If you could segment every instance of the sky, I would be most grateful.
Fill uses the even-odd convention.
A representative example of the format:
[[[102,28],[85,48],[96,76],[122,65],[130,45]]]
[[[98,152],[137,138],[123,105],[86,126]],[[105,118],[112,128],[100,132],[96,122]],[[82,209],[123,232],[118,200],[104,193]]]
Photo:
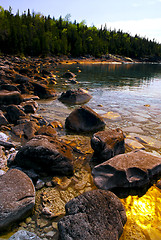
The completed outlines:
[[[15,15],[18,9],[19,9],[20,14],[29,9],[36,13],[40,13],[46,16],[50,15],[52,17],[54,16],[57,20],[61,15],[63,18],[68,14],[72,15],[71,16],[70,20],[80,22],[84,20],[89,27],[93,25],[99,28],[106,25],[107,29],[111,29],[122,30],[134,36],[136,34],[141,37],[145,37],[152,40],[154,39],[161,44],[161,0],[42,0],[0,0],[0,4],[3,8],[8,10],[10,5],[12,7],[12,11]]]

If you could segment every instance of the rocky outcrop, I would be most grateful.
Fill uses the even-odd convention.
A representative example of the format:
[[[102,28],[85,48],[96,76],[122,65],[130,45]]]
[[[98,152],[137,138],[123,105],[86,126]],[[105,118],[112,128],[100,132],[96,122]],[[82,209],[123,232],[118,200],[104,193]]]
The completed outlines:
[[[41,240],[37,235],[31,232],[23,230],[20,230],[17,232],[8,239],[9,240],[31,240],[29,239],[34,240]]]
[[[60,101],[64,103],[76,105],[77,104],[82,104],[88,102],[92,97],[93,96],[89,95],[87,91],[83,89],[79,88],[81,89],[76,89],[66,91],[68,92],[63,92],[59,98]]]
[[[92,171],[93,178],[96,185],[99,188],[107,190],[118,188],[126,188],[143,187],[149,184],[153,178],[160,175],[161,173],[161,157],[156,156],[150,153],[146,152],[142,150],[137,150],[124,154],[120,154],[101,164],[96,166]]]
[[[105,124],[103,120],[98,114],[88,107],[87,106],[83,106],[76,109],[72,112],[70,114],[66,119],[65,124],[66,129],[73,131],[80,132],[95,132],[105,127]]]
[[[14,160],[14,164],[26,169],[32,169],[39,173],[40,174],[45,172],[51,175],[59,174],[60,175],[72,175],[73,173],[73,167],[72,162],[73,158],[72,156],[71,149],[65,144],[56,139],[45,136],[39,135],[37,136],[31,140],[24,146],[19,150]]]
[[[125,152],[124,140],[124,136],[122,130],[120,129],[107,129],[109,130],[101,131],[100,131],[94,134],[91,140],[91,147],[93,148],[94,152],[92,159],[92,160],[98,162],[96,163],[100,163],[109,159],[117,155]]]
[[[93,191],[87,192],[73,199],[67,203],[65,207],[66,209],[66,216],[61,219],[58,223],[58,227],[60,236],[60,240],[65,240],[69,239],[72,240],[77,239],[82,240],[86,239],[97,240],[118,240],[121,235],[123,231],[123,227],[126,222],[126,214],[123,206],[121,202],[112,192],[100,190],[95,190]]]
[[[5,105],[16,104],[16,105],[21,103],[23,100],[22,96],[21,95],[18,91],[13,91],[1,90],[0,93],[0,105]]]
[[[9,227],[16,223],[15,222],[19,221],[28,216],[31,212],[35,204],[35,189],[32,182],[28,176],[24,173],[23,172],[16,169],[11,169],[13,170],[9,170],[5,175],[0,176],[0,226],[0,232],[4,231],[5,230],[9,230]]]

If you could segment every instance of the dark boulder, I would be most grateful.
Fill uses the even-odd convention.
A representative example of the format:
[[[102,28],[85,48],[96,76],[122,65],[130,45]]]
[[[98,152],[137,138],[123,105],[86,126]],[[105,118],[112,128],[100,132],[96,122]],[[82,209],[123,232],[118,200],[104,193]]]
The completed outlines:
[[[14,160],[14,163],[19,166],[23,168],[29,169],[33,169],[40,174],[45,172],[52,175],[57,175],[55,174],[64,175],[72,175],[73,173],[73,164],[72,166],[73,157],[71,152],[71,148],[70,148],[65,144],[56,139],[45,136],[39,135],[37,136],[31,140],[24,146],[19,150]]]
[[[14,222],[20,221],[31,213],[35,204],[35,189],[32,182],[28,176],[24,173],[23,172],[16,169],[11,169],[13,170],[9,170],[5,175],[0,176],[0,226],[0,232],[2,232],[5,230],[9,230],[9,227],[16,223]]]
[[[0,93],[0,105],[5,105],[16,104],[16,105],[20,104],[23,100],[22,95],[17,91],[13,91],[1,90]]]
[[[75,90],[68,90],[67,92],[63,92],[59,98],[60,101],[64,103],[71,104],[82,104],[88,102],[92,97],[93,96],[89,95],[87,91],[83,89],[77,89],[79,90],[73,89]]]
[[[66,211],[66,216],[61,219],[58,223],[58,225],[60,240],[69,240],[67,239],[73,240],[77,239],[82,240],[86,239],[91,240],[118,240],[121,235],[123,231],[123,227],[126,222],[126,215],[125,210],[120,200],[116,196],[116,195],[111,192],[102,190],[96,190],[87,192],[73,199],[67,203],[65,207]]]
[[[33,83],[34,89],[34,94],[41,98],[49,98],[54,97],[56,96],[56,92],[54,90],[50,91],[52,90],[48,89],[46,85],[33,82],[32,85]]]
[[[95,131],[95,132],[105,127],[105,124],[102,118],[98,114],[88,107],[87,106],[83,106],[76,109],[72,112],[70,114],[66,119],[65,124],[66,129],[73,131],[80,132],[90,132]]]
[[[74,78],[77,76],[75,74],[69,71],[65,73],[61,76],[64,78],[69,78],[67,79]]]
[[[97,187],[102,189],[109,190],[117,188],[130,188],[143,187],[149,184],[155,177],[160,175],[161,173],[161,157],[156,156],[150,153],[146,152],[142,150],[136,150],[131,152],[123,154],[118,155],[103,163],[98,165],[97,166],[93,168],[92,173],[94,180],[95,183]]]
[[[26,115],[18,106],[14,105],[9,105],[6,109],[6,118],[8,119],[9,123],[11,123],[16,124],[17,122],[20,118],[25,116]]]
[[[19,90],[16,86],[9,84],[4,84],[0,85],[0,90],[14,91],[19,91]]]
[[[21,105],[23,108],[25,113],[35,113],[38,107],[38,106],[37,102],[33,100],[31,100],[21,103]]]
[[[101,131],[100,131],[94,134],[91,140],[91,146],[94,151],[94,154],[92,160],[97,161],[95,162],[100,163],[109,159],[117,155],[125,152],[124,137],[123,133],[121,129],[107,129],[109,130]]]

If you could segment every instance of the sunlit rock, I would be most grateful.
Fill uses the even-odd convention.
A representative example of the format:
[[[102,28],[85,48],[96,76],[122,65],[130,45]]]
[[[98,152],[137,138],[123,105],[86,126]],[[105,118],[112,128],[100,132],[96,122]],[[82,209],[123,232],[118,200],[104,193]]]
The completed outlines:
[[[99,188],[107,190],[121,187],[124,188],[143,187],[150,183],[153,178],[160,175],[161,173],[161,157],[156,156],[150,153],[146,152],[142,150],[136,150],[129,153],[123,154],[118,155],[107,161],[101,164],[96,166],[92,171],[93,178],[96,185]]]
[[[91,147],[93,148],[94,152],[92,159],[94,161],[98,163],[100,163],[104,161],[106,161],[111,158],[118,154],[124,153],[125,151],[124,141],[124,137],[123,133],[121,129],[107,129],[109,130],[101,131],[100,131],[94,134],[91,140]]]
[[[95,190],[84,193],[68,202],[65,207],[66,211],[66,216],[61,219],[58,223],[59,235],[60,240],[74,239],[78,239],[78,235],[80,240],[88,239],[97,240],[107,239],[108,240],[117,240],[121,235],[123,231],[123,227],[126,221],[126,214],[123,206],[118,198],[112,192],[100,190]]]
[[[23,100],[22,95],[17,91],[13,91],[1,90],[0,93],[0,105],[3,105],[16,104],[16,105],[21,103]]]
[[[10,170],[5,174],[0,177],[0,228],[0,232],[7,229],[17,221],[21,220],[30,214],[35,204],[35,189],[32,182],[28,176],[24,173],[23,172],[16,169],[11,169],[13,170]]]
[[[145,148],[142,144],[137,141],[131,139],[125,138],[125,143],[126,147],[132,149],[130,150],[140,149],[145,150]]]

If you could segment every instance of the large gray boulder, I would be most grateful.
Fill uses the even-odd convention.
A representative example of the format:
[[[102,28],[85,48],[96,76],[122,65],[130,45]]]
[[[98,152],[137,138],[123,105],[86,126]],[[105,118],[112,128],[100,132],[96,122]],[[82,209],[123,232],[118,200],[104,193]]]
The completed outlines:
[[[117,155],[125,152],[124,136],[122,130],[120,129],[106,129],[108,130],[98,132],[93,135],[91,141],[91,147],[93,148],[94,152],[92,159],[94,161],[98,163],[101,163]]]
[[[89,101],[92,97],[86,90],[79,88],[81,89],[77,89],[69,90],[65,92],[63,92],[59,98],[60,101],[64,103],[76,105],[77,104],[83,104]]]
[[[39,136],[36,136],[32,139],[24,146],[18,151],[14,160],[14,164],[15,164],[25,169],[32,169],[39,173],[39,174],[43,173],[47,173],[53,175],[59,174],[60,175],[72,175],[73,173],[73,164],[72,166],[73,157],[71,152],[71,148],[66,145],[55,138],[51,138],[47,136],[41,135],[37,135]]]
[[[28,216],[31,212],[32,211],[35,204],[35,189],[31,180],[26,174],[21,171],[16,169],[11,169],[13,170],[9,170],[5,175],[0,176],[0,232],[7,230],[16,222],[21,220]]]
[[[61,219],[58,223],[58,227],[60,236],[60,240],[75,240],[77,239],[82,240],[86,239],[91,240],[118,240],[121,235],[123,231],[123,227],[126,222],[126,215],[125,210],[120,200],[116,196],[116,195],[111,192],[102,190],[95,190],[93,191],[87,192],[73,199],[67,203],[65,207],[66,211],[66,216]]]
[[[100,116],[90,108],[86,106],[82,106],[76,109],[72,112],[70,114],[66,119],[65,124],[66,129],[73,131],[80,132],[95,132],[105,127],[105,123],[101,117],[102,116]]]
[[[131,152],[123,154],[118,155],[103,163],[98,165],[93,168],[92,173],[94,180],[94,182],[98,188],[104,189],[107,190],[111,190],[117,188],[126,188],[143,187],[149,184],[153,178],[159,176],[161,173],[161,157],[156,156],[150,153],[146,152],[142,150],[136,150]]]

